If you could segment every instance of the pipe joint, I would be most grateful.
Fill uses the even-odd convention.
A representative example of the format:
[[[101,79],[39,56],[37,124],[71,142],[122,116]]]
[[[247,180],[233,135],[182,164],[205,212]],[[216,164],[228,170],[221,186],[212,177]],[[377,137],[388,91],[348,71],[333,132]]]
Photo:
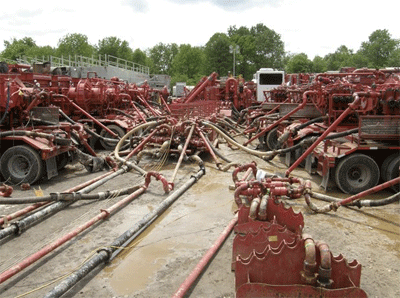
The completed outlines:
[[[113,252],[112,248],[108,247],[104,247],[99,249],[96,251],[98,253],[105,252],[107,256],[107,258],[105,262],[106,263],[108,263],[111,259]]]

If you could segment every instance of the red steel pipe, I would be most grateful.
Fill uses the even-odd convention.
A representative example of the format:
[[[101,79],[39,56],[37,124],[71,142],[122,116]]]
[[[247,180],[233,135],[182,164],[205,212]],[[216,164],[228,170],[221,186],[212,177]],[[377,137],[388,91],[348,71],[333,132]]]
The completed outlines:
[[[184,297],[184,296],[201,273],[224,242],[231,232],[233,228],[236,224],[238,220],[237,213],[235,216],[221,234],[215,242],[199,262],[194,269],[190,274],[185,280],[176,292],[172,297],[177,298]]]
[[[218,74],[215,72],[213,72],[207,79],[207,80],[202,83],[196,91],[191,94],[186,98],[184,102],[187,103],[188,103],[194,100],[196,96],[200,94],[211,82],[215,80]]]
[[[351,112],[355,110],[359,104],[361,100],[359,96],[362,93],[356,93],[354,94],[355,100],[351,103],[350,103],[348,108],[336,119],[320,137],[301,155],[292,165],[285,173],[285,176],[288,177],[293,170],[314,150],[317,145],[323,141],[329,133],[330,133],[341,123],[344,118],[348,116]]]
[[[303,97],[303,102],[298,106],[290,112],[283,117],[273,123],[264,129],[253,137],[243,144],[245,146],[247,145],[256,139],[257,139],[266,133],[270,131],[282,122],[298,111],[302,109],[306,106],[307,100],[307,95],[311,94],[315,94],[318,92],[309,90],[309,91],[304,92]]]
[[[153,176],[157,178],[157,180],[166,180],[153,172],[147,174],[144,185],[134,192],[120,201],[113,205],[107,209],[103,210],[96,216],[82,225],[53,242],[47,245],[43,248],[37,252],[26,258],[18,264],[14,266],[0,274],[0,283],[2,283],[32,264],[49,253],[76,236],[83,231],[87,229],[92,226],[99,221],[107,218],[113,213],[129,203],[147,190],[148,186],[150,182],[150,176]]]
[[[80,111],[86,116],[106,131],[112,136],[115,137],[119,137],[117,134],[112,131],[107,127],[95,118],[74,102],[67,97],[63,95],[52,95],[56,97],[61,97],[65,99],[67,101],[74,107]]]

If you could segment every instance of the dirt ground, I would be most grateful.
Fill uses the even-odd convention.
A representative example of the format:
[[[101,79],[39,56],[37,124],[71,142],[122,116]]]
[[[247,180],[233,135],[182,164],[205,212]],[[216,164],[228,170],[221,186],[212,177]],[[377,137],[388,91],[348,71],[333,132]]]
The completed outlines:
[[[183,195],[137,239],[129,244],[129,248],[124,250],[108,264],[100,267],[62,297],[171,297],[231,220],[234,215],[233,191],[228,189],[232,182],[232,169],[227,172],[218,171],[210,158],[206,157],[206,174]],[[342,254],[349,262],[355,259],[362,265],[361,287],[371,297],[400,297],[400,207],[398,203],[378,208],[340,208],[336,213],[324,214],[313,214],[306,206],[303,198],[285,203],[304,215],[305,225],[304,232],[312,235],[315,240],[325,240],[334,255]],[[147,192],[104,221],[97,224],[29,267],[0,285],[0,297],[41,297],[54,288],[61,280],[100,248],[108,245],[151,211],[166,197],[159,182],[153,179]],[[2,272],[98,214],[102,210],[118,201],[121,197],[100,201],[80,201],[28,229],[19,236],[10,236],[0,241],[0,268]],[[186,297],[235,297],[234,274],[230,269],[233,237],[232,233]],[[79,163],[66,166],[59,176],[47,181],[40,181],[34,188],[41,188],[45,194],[64,190],[105,173],[88,173]],[[223,145],[221,149],[229,159],[243,163],[255,160],[261,169],[271,172],[282,172],[286,169],[277,156],[270,164],[240,151],[233,151]],[[125,173],[92,192],[121,188],[141,183],[142,179],[136,172]],[[176,190],[198,171],[198,166],[184,162],[175,181]],[[313,191],[319,191],[320,176],[310,176],[299,168],[293,175],[313,180]],[[171,159],[159,171],[167,178],[171,178],[177,159]],[[1,205],[0,215],[5,215],[21,209],[22,205]],[[22,191],[17,187],[12,196],[16,198],[33,196],[33,190]],[[382,198],[393,194],[387,190],[368,198]],[[147,171],[156,166],[155,162],[141,162]],[[343,198],[347,197],[335,189],[328,194]],[[327,203],[316,201],[320,206]]]

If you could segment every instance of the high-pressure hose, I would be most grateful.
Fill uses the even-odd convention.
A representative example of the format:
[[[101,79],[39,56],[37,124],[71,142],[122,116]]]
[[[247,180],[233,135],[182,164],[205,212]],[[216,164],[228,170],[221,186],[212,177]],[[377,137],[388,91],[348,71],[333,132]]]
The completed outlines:
[[[139,167],[135,164],[121,157],[120,158],[119,152],[121,148],[125,141],[129,139],[132,135],[139,131],[143,129],[151,126],[155,126],[159,124],[160,123],[156,121],[152,121],[137,126],[122,137],[117,144],[114,151],[114,155],[116,159],[124,164],[126,164],[142,174],[146,174],[147,172]]]

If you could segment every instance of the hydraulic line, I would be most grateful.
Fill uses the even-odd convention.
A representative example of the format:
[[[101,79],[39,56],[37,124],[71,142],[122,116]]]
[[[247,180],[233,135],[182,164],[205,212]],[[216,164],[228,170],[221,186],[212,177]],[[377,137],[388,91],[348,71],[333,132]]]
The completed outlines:
[[[96,194],[85,194],[77,192],[59,193],[61,192],[54,193],[50,193],[50,195],[40,197],[16,198],[12,198],[4,199],[0,198],[0,204],[22,204],[43,202],[66,201],[72,200],[76,201],[81,200],[103,200],[110,197],[117,195],[124,195],[129,194],[141,187],[137,185],[135,186],[117,190],[108,191],[100,192]]]
[[[125,206],[140,195],[146,191],[148,185],[138,185],[140,186],[134,187],[130,190],[131,194],[113,205],[105,210],[101,210],[100,214],[94,217],[82,225],[51,243],[47,245],[40,250],[25,259],[16,265],[1,273],[0,274],[0,283],[2,283],[29,266],[49,253],[68,241],[75,237],[82,232],[101,220],[107,219],[113,213]],[[136,191],[132,190],[136,187]]]
[[[115,147],[114,154],[115,158],[124,164],[126,164],[140,173],[144,175],[146,174],[146,171],[140,168],[140,167],[124,158],[120,157],[119,152],[122,145],[127,140],[135,133],[140,130],[149,127],[155,126],[159,124],[160,123],[156,121],[152,121],[137,126],[122,137]]]
[[[225,161],[229,163],[233,162],[227,158],[218,151],[212,144],[209,139],[207,135],[205,135],[205,138],[208,144],[215,154],[219,157]]]
[[[306,203],[311,210],[317,213],[327,213],[332,210],[336,211],[341,206],[346,206],[353,205],[361,207],[364,206],[368,206],[372,207],[385,205],[399,200],[399,193],[389,198],[381,200],[377,200],[376,206],[371,200],[365,200],[365,203],[357,202],[363,197],[368,195],[379,191],[400,183],[400,176],[391,180],[378,185],[372,188],[359,193],[349,197],[350,198],[339,200],[335,200],[333,199],[331,203],[321,207],[316,206],[312,201],[311,203],[311,198],[313,195],[310,191],[306,191],[304,195]]]
[[[259,157],[264,159],[269,157],[265,155],[271,153],[270,151],[266,152],[255,150],[250,149],[240,144],[235,141],[229,136],[227,135],[221,130],[216,126],[208,122],[204,121],[202,121],[203,124],[211,128],[217,132],[228,142],[232,145],[236,146],[245,151],[251,154]]]
[[[196,124],[192,124],[192,126],[191,127],[185,143],[179,158],[177,164],[175,168],[171,179],[171,183],[173,183],[177,174],[177,172],[181,164],[186,153],[186,151],[193,133],[196,126]]]
[[[95,137],[103,140],[107,142],[113,143],[117,143],[120,141],[117,139],[106,138],[98,134],[94,131],[90,129],[85,126],[83,126],[84,130],[89,134]],[[74,124],[78,124],[77,122],[73,120],[60,109],[59,108],[59,112],[69,123]]]
[[[172,194],[168,197],[151,212],[146,215],[130,229],[128,230],[119,237],[108,247],[98,250],[98,254],[93,257],[82,265],[79,270],[72,274],[66,279],[59,284],[51,291],[44,296],[45,298],[56,297],[60,297],[70,289],[98,266],[107,262],[110,260],[114,252],[125,245],[128,240],[130,242],[137,238],[144,230],[143,228],[147,225],[152,222],[166,210],[187,190],[205,174],[205,170],[204,166],[201,166],[199,171],[194,175],[190,177],[188,181]]]
[[[9,221],[11,220],[19,217],[26,214],[43,206],[49,204],[49,202],[44,202],[40,203],[37,203],[33,205],[24,208],[18,211],[8,215],[1,218],[0,219],[0,225],[4,224],[5,220]],[[113,172],[114,171],[109,171],[109,172],[93,179],[85,182],[79,185],[65,191],[64,192],[64,193],[75,192],[89,185],[106,177],[112,174]]]
[[[40,221],[52,214],[54,214],[72,204],[76,201],[74,199],[69,201],[62,201],[56,202],[48,206],[33,214],[32,214],[17,222],[12,223],[10,226],[0,230],[0,240],[8,236],[20,234],[35,223]],[[79,191],[79,193],[88,193],[99,186],[112,179],[124,173],[129,169],[127,166],[123,166],[121,169],[92,184]]]
[[[233,228],[236,224],[238,220],[237,212],[234,218],[233,218],[214,243],[207,252],[202,258],[190,274],[185,280],[174,295],[171,297],[176,298],[184,297],[193,284],[210,261],[217,252],[222,245],[230,234]]]

